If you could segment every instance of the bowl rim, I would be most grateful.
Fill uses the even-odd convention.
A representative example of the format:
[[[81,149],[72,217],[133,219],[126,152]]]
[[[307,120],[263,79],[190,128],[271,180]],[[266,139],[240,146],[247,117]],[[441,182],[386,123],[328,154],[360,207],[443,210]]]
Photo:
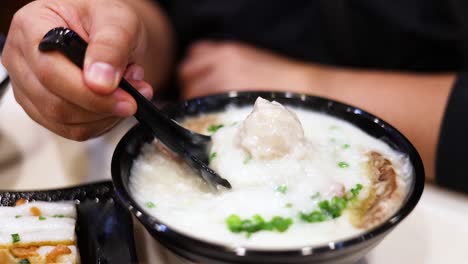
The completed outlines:
[[[2,77],[2,73],[0,72],[0,96],[7,89],[10,78],[5,68],[5,72],[3,78]],[[3,70],[1,67],[3,67],[0,62],[0,70],[0,71],[4,71]],[[0,58],[1,60],[1,55]]]
[[[420,155],[408,139],[398,130],[382,119],[360,108],[328,98],[291,92],[271,91],[243,91],[222,93],[199,97],[177,103],[168,107],[181,107],[207,99],[219,100],[220,99],[257,96],[265,96],[271,99],[276,97],[298,99],[304,101],[308,99],[323,101],[330,105],[346,108],[346,111],[361,116],[385,130],[386,134],[391,133],[400,138],[404,147],[408,149],[407,154],[413,164],[413,181],[402,205],[392,216],[380,224],[356,236],[313,246],[306,246],[295,248],[276,249],[272,250],[227,245],[203,240],[176,230],[167,226],[157,218],[147,213],[132,197],[129,190],[124,185],[120,169],[119,158],[131,138],[142,126],[138,124],[131,128],[120,140],[113,154],[111,168],[112,179],[118,200],[135,215],[138,220],[147,228],[152,227],[152,231],[158,232],[162,236],[177,237],[177,240],[184,240],[186,244],[192,243],[237,257],[252,256],[270,256],[288,255],[313,256],[327,252],[338,251],[369,240],[390,231],[399,223],[410,214],[420,200],[424,189],[425,175],[423,164]],[[172,241],[177,246],[187,248],[183,243]],[[328,113],[335,118],[340,118]]]
[[[3,34],[0,33],[0,78],[0,87],[4,86],[9,80],[9,76],[7,71],[5,67],[2,63],[1,61],[3,50],[5,44],[6,38]],[[4,72],[4,73],[1,72],[5,71]]]

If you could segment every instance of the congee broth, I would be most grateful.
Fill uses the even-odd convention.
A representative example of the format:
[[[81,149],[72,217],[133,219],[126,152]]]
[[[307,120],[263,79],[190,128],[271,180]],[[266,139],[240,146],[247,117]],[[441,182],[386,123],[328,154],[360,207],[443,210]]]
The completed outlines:
[[[229,246],[240,246],[262,249],[283,249],[317,245],[352,237],[383,222],[397,210],[403,201],[412,171],[411,165],[407,157],[393,150],[383,142],[368,135],[350,123],[325,114],[282,105],[259,98],[253,107],[229,107],[222,112],[194,117],[181,121],[183,125],[198,132],[212,135],[209,165],[232,184],[232,190],[222,189],[215,192],[185,164],[162,147],[157,141],[144,145],[131,170],[130,187],[132,195],[145,210],[169,227],[186,234],[203,240]]]

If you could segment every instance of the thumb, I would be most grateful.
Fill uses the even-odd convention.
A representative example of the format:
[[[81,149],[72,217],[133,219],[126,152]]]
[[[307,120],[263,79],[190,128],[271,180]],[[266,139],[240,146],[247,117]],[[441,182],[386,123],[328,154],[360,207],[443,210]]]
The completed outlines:
[[[84,78],[87,85],[95,92],[101,94],[110,94],[115,90],[125,70],[126,65],[130,63],[133,55],[138,46],[142,44],[141,37],[141,23],[138,17],[132,10],[119,1],[95,1],[93,5],[90,5],[90,16],[89,41],[84,63]]]

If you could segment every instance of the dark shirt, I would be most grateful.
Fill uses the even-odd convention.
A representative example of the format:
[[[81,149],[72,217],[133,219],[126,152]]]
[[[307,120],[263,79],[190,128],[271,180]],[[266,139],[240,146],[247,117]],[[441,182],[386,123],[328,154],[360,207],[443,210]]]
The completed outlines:
[[[182,55],[188,44],[200,39],[214,39],[243,41],[256,46],[269,49],[297,59],[335,65],[420,71],[451,71],[458,70],[467,64],[463,57],[468,45],[462,40],[463,16],[457,14],[457,2],[448,0],[401,0],[397,1],[379,0],[255,0],[197,0],[166,0],[165,6],[176,29]]]
[[[240,41],[303,61],[325,64],[363,68],[425,72],[463,71],[468,65],[468,1],[462,0],[315,0],[197,0],[159,0],[160,3],[167,12],[175,29],[179,50],[178,54],[181,59],[190,44],[200,39],[231,40]],[[468,126],[464,120],[468,115],[468,80],[459,80],[451,95],[444,119],[438,151],[437,168],[438,183],[468,192],[468,177],[465,177],[463,160],[468,161],[468,145],[463,135],[468,135]]]

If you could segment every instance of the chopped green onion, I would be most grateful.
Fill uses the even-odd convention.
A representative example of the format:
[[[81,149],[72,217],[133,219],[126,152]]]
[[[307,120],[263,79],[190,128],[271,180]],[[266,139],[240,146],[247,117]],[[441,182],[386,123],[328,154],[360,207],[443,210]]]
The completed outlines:
[[[270,231],[285,232],[293,222],[291,218],[284,218],[279,216],[275,216],[269,221],[265,221],[263,217],[257,214],[250,219],[242,219],[237,215],[234,214],[225,219],[226,223],[229,230],[234,233],[238,233],[245,232],[248,239],[253,233],[261,231]]]
[[[21,215],[15,215],[15,218],[19,218],[23,216]]]
[[[217,152],[212,152],[214,153],[211,153],[210,157],[209,155],[208,163],[210,163],[214,160],[213,159],[217,157]]]
[[[42,220],[46,220],[46,217],[42,216],[39,216],[38,219],[39,220],[44,221]]]
[[[213,124],[211,125],[207,128],[208,133],[209,132],[214,133],[221,128],[225,126],[222,124]]]
[[[328,219],[324,212],[317,210],[314,211],[308,214],[303,212],[300,212],[299,216],[301,220],[305,221],[306,222],[313,223],[322,222],[328,220]]]
[[[242,222],[241,218],[237,215],[233,215],[235,214],[231,215],[225,220],[227,225],[228,225],[229,230],[234,233],[240,233],[242,230]]]
[[[17,263],[20,264],[30,264],[30,261],[27,259],[22,259]]]
[[[348,201],[343,198],[334,196],[331,200],[325,200],[319,203],[319,207],[324,213],[332,218],[336,218],[340,216],[341,216],[343,210],[347,207],[347,203]]]
[[[150,202],[146,202],[146,206],[149,208],[155,208],[156,206],[153,202],[149,201]]]
[[[55,218],[62,218],[66,217],[62,214],[57,214],[52,216]]]
[[[252,156],[248,151],[247,154],[244,159],[243,162],[243,164],[247,164],[252,158]]]
[[[338,163],[338,166],[341,168],[346,168],[350,166],[347,162],[341,161]]]
[[[320,192],[316,192],[315,194],[310,196],[310,199],[314,200],[319,198],[321,196]]]
[[[342,147],[343,149],[347,149],[351,146],[348,144],[343,144]]]
[[[286,203],[285,206],[287,208],[292,208],[293,206],[293,204],[291,203]]]
[[[350,203],[355,201],[360,191],[364,187],[360,184],[357,184],[356,187],[351,189],[344,197],[340,197],[336,196],[329,200],[324,200],[318,203],[318,209],[313,211],[310,213],[300,212],[299,217],[302,220],[306,222],[313,223],[321,222],[333,219],[341,216],[343,212],[348,206]]]
[[[21,241],[19,234],[15,233],[16,234],[11,234],[13,244],[14,243],[16,243]]]
[[[347,195],[348,200],[355,200],[359,194],[360,190],[362,190],[363,187],[362,184],[357,184],[355,188],[352,188],[348,194]]]
[[[290,218],[285,218],[278,216],[274,216],[276,217],[273,217],[271,221],[270,221],[274,228],[275,229],[279,232],[285,232],[289,227],[292,223],[292,219]]]
[[[287,185],[283,184],[278,186],[275,188],[275,191],[279,192],[283,194],[285,194],[286,193],[288,188]]]

